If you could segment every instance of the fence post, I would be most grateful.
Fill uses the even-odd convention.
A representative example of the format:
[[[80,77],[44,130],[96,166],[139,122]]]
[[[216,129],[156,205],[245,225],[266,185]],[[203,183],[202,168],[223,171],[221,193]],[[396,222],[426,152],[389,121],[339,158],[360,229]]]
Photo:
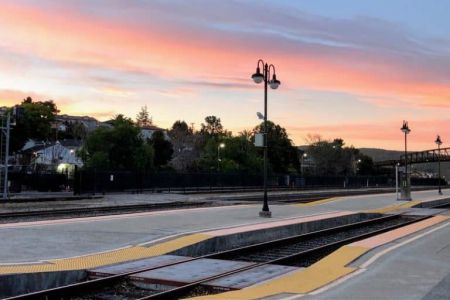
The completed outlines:
[[[96,179],[96,168],[94,168],[94,181],[93,179],[94,183],[94,186],[93,195],[96,195],[96,190],[97,186]]]

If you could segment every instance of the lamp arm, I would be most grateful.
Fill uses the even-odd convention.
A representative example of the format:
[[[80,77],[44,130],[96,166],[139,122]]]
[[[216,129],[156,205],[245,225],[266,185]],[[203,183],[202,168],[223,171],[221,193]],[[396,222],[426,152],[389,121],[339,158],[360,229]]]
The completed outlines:
[[[264,61],[261,59],[259,59],[257,63],[257,67],[259,68],[261,63],[262,69],[264,69],[264,65],[265,65]]]
[[[272,67],[273,70],[273,74],[276,74],[275,67],[273,64],[270,64],[268,68],[268,77],[270,81],[270,71]]]

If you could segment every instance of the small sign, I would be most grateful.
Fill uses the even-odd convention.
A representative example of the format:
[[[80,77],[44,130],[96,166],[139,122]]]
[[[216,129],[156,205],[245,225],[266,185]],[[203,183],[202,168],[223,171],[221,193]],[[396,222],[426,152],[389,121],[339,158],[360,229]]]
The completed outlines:
[[[113,182],[114,180],[114,176],[112,173],[110,176],[110,181]]]
[[[259,133],[255,134],[255,140],[254,145],[257,147],[264,147],[264,134],[262,133]]]

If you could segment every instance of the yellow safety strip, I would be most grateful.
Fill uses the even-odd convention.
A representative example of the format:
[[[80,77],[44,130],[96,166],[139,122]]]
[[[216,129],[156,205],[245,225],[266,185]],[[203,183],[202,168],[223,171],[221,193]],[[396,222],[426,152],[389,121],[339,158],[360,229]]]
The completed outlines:
[[[165,254],[173,251],[211,238],[211,236],[204,234],[193,234],[148,247],[137,246],[116,250],[95,254],[77,257],[51,260],[42,263],[32,264],[6,265],[0,266],[0,274],[13,274],[24,273],[47,272],[88,269],[106,265],[119,263],[127,261],[145,258]]]
[[[293,204],[290,206],[299,207],[310,207],[319,205],[330,202],[336,201],[342,199],[341,197],[332,197],[330,198],[323,199],[321,200],[314,201],[307,203],[303,203]]]
[[[403,203],[390,205],[386,207],[370,210],[369,210],[365,212],[372,213],[381,213],[381,214],[385,213],[392,212],[403,209],[410,208],[421,203],[421,201],[414,200],[412,201],[405,202]]]

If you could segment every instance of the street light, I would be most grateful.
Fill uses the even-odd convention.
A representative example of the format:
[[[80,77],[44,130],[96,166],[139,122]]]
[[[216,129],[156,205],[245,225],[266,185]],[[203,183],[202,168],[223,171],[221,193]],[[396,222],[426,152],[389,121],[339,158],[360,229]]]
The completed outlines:
[[[411,131],[411,130],[408,125],[408,121],[403,121],[403,126],[402,124],[401,130],[404,134],[405,146],[404,158],[405,172],[404,180],[402,188],[402,199],[405,200],[411,200],[408,171],[407,166],[408,161],[407,160],[407,136]]]
[[[441,138],[438,134],[435,142],[438,146],[438,182],[439,180],[438,187],[438,191],[439,195],[442,195],[441,186],[441,173],[440,156],[440,147],[442,144]]]
[[[307,157],[308,155],[305,151],[301,157],[301,174],[304,178],[304,161]]]
[[[220,149],[225,147],[225,144],[224,143],[220,143],[218,146],[217,150],[218,152],[218,167],[217,165],[218,172],[220,169],[220,164],[221,160],[220,155]]]
[[[264,195],[264,199],[262,211],[259,214],[259,216],[264,217],[271,217],[271,213],[269,209],[268,203],[267,190],[267,158],[268,154],[267,135],[267,88],[269,84],[272,89],[277,89],[281,82],[276,78],[275,70],[275,66],[271,64],[264,63],[260,58],[257,63],[257,67],[256,72],[252,76],[253,81],[258,84],[264,81],[264,134]],[[271,69],[273,69],[272,79],[270,79],[271,72],[270,74]],[[263,72],[262,74],[260,66],[262,66]]]

